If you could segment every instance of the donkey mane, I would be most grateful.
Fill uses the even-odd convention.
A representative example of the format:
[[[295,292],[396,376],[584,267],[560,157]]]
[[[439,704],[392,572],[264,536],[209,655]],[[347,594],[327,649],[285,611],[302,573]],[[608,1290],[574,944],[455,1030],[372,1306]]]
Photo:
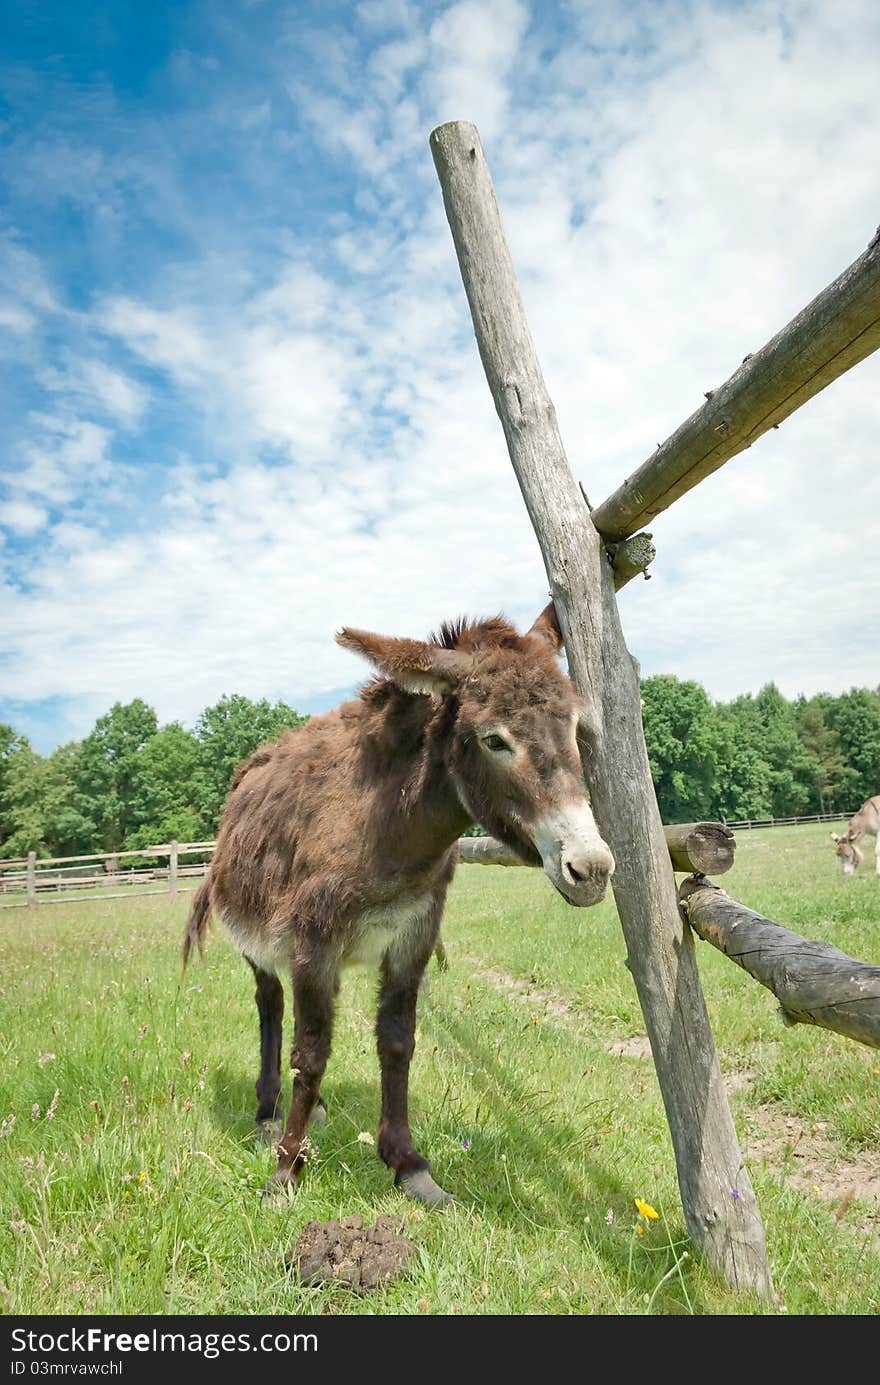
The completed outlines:
[[[375,672],[359,696],[262,746],[236,767],[222,815],[209,874],[192,900],[183,955],[202,945],[212,910],[221,919],[255,974],[261,1050],[257,1120],[275,1142],[279,1133],[284,989],[278,973],[289,973],[294,999],[291,1101],[268,1194],[294,1187],[306,1161],[308,1121],[321,1105],[319,1090],[331,1048],[334,1010],[342,969],[355,963],[375,966],[380,974],[376,1029],[383,1101],[376,1150],[407,1195],[433,1206],[448,1200],[412,1141],[407,1104],[418,992],[425,968],[438,940],[446,893],[457,862],[457,837],[478,820],[531,864],[541,863],[559,895],[578,907],[594,904],[603,896],[615,863],[587,803],[576,735],[580,699],[557,661],[563,640],[552,602],[522,636],[504,616],[446,621],[428,641],[388,637],[344,626],[336,642],[367,660]]]
[[[430,635],[430,642],[446,649],[460,649],[472,652],[487,646],[515,649],[521,648],[523,638],[505,617],[500,614],[479,621],[464,617],[441,624],[439,631]]]

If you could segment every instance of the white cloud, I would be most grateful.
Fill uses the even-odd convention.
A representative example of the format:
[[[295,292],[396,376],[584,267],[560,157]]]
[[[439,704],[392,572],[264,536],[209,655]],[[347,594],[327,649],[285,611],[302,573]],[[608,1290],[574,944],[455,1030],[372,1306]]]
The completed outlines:
[[[46,388],[63,397],[71,406],[90,408],[126,427],[134,425],[143,415],[147,402],[147,393],[143,387],[119,370],[114,369],[98,359],[72,360],[65,369],[47,368],[41,376]]]
[[[216,418],[223,418],[243,439],[285,448],[304,461],[328,460],[339,438],[346,405],[345,383],[350,367],[344,340],[336,341],[328,327],[333,310],[332,290],[312,270],[287,267],[273,286],[253,298],[243,309],[236,303],[227,304],[223,312],[185,308],[159,310],[119,298],[105,305],[102,317],[103,328],[152,365],[165,369],[185,390],[198,392],[200,409],[209,409]]]
[[[112,473],[113,461],[106,451],[111,437],[109,430],[90,421],[67,416],[36,414],[30,416],[34,439],[21,448],[25,465],[12,467],[0,476],[7,485],[48,502],[59,504],[72,499],[84,485],[105,479]]]
[[[24,334],[32,331],[36,320],[34,315],[18,304],[10,303],[0,303],[0,330]]]
[[[0,504],[0,527],[5,527],[25,536],[31,536],[43,527],[48,517],[46,511],[41,507],[26,500],[12,500]]]
[[[366,26],[384,29],[414,25],[417,20],[417,9],[409,0],[363,0],[355,6],[359,20]]]
[[[516,0],[463,0],[443,12],[433,23],[430,33],[431,48],[426,71],[426,85],[433,111],[432,125],[452,119],[467,119],[478,125],[485,140],[500,133],[501,121],[507,111],[512,93],[510,81],[527,21],[527,8]]]
[[[863,249],[878,219],[873,181],[878,11],[850,0],[833,13],[818,5],[572,6],[563,47],[538,6],[464,1],[440,12],[373,0],[358,7],[365,36],[381,31],[383,45],[370,51],[352,34],[336,49],[331,31],[314,50],[334,55],[292,91],[309,104],[314,149],[347,175],[352,213],[335,211],[312,239],[290,228],[264,260],[244,240],[215,260],[208,250],[157,288],[111,292],[94,315],[100,348],[57,375],[71,409],[35,416],[16,502],[37,509],[108,472],[116,427],[145,428],[155,396],[130,374],[131,357],[174,383],[164,403],[199,421],[205,446],[170,474],[160,523],[146,533],[99,534],[87,516],[65,517],[30,561],[27,588],[5,591],[5,693],[18,699],[65,695],[85,709],[144,695],[166,719],[187,719],[228,690],[300,701],[360,679],[363,670],[331,637],[343,622],[414,636],[461,612],[486,615],[501,608],[525,625],[545,601],[546,579],[479,362],[427,142],[430,125],[448,117],[476,120],[484,141],[532,329],[573,470],[598,503],[723,380]],[[877,629],[880,489],[872,447],[880,425],[876,358],[859,367],[653,522],[658,557],[651,582],[635,582],[622,594],[623,625],[644,672],[677,672],[725,698],[774,678],[786,693],[880,683]]]
[[[0,235],[0,288],[10,304],[17,303],[22,310],[32,309],[41,312],[56,311],[57,305],[44,269],[38,258],[22,244],[20,236],[11,230]]]

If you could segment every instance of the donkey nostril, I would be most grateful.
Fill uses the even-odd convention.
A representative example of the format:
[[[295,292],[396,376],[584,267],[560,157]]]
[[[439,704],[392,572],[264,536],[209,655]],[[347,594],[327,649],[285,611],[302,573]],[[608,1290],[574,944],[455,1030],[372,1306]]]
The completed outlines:
[[[588,859],[568,857],[562,858],[562,869],[564,878],[575,887],[589,883],[593,875],[592,863]],[[579,865],[574,865],[574,859],[578,859]]]

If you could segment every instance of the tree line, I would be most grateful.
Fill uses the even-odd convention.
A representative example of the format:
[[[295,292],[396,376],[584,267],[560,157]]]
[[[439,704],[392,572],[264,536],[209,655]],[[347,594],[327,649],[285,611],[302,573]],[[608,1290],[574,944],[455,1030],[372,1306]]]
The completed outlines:
[[[188,842],[213,839],[234,767],[259,745],[308,720],[288,704],[231,695],[204,710],[191,731],[177,721],[160,727],[155,711],[141,699],[113,706],[84,738],[43,755],[10,726],[0,724],[0,858],[21,857],[33,850],[43,857],[119,851],[172,841]],[[851,811],[880,790],[880,689],[853,689],[845,693],[787,700],[773,684],[725,703],[711,701],[699,683],[663,674],[642,680],[643,718],[651,770],[664,823],[706,819],[735,820]]]

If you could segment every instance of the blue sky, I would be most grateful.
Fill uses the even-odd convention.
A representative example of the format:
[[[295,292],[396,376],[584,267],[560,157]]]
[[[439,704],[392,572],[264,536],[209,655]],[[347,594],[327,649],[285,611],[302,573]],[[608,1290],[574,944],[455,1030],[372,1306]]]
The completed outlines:
[[[0,399],[5,427],[0,455],[0,714],[44,749],[85,733],[111,702],[144,696],[165,720],[192,724],[202,707],[235,690],[320,711],[363,676],[356,660],[332,642],[341,623],[418,636],[463,611],[530,621],[545,600],[546,582],[478,359],[427,141],[445,119],[473,120],[483,139],[538,350],[575,473],[599,501],[724,379],[862,251],[880,218],[876,167],[880,11],[869,1],[728,4],[366,0],[360,4],[44,4],[7,6],[0,70]],[[787,695],[880,683],[880,467],[880,361],[870,358],[655,522],[655,576],[623,592],[625,631],[643,670],[696,678],[718,699],[776,681]]]

